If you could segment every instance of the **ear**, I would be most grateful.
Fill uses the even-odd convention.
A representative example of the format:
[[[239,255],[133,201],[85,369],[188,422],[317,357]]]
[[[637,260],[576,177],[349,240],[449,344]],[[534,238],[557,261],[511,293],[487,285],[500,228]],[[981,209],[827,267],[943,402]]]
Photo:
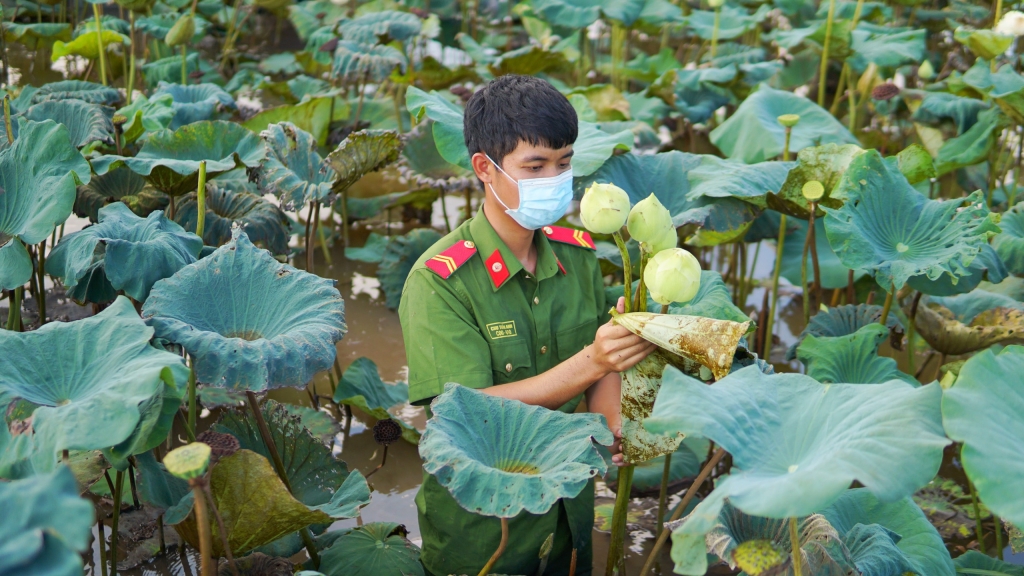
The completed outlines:
[[[493,182],[494,175],[496,171],[492,163],[483,152],[476,152],[471,158],[471,164],[476,175],[483,183],[488,184]]]

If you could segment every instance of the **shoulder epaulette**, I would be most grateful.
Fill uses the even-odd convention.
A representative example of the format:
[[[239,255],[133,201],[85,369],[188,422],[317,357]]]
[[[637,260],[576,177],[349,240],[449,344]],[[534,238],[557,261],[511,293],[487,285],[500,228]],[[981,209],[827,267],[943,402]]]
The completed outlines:
[[[557,226],[545,226],[542,230],[548,239],[554,241],[573,245],[593,250],[595,249],[594,242],[587,231]]]
[[[475,245],[471,240],[457,241],[457,243],[429,259],[424,263],[428,268],[440,276],[444,279],[448,279],[451,275],[477,252]]]

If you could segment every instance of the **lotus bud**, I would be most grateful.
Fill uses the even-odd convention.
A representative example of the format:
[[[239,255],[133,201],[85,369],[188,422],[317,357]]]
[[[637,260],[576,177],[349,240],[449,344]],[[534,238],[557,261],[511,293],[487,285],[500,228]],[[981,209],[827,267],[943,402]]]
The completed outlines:
[[[630,235],[635,241],[650,243],[661,239],[667,230],[673,227],[671,214],[652,193],[649,197],[637,203],[630,211],[627,218],[627,228]]]
[[[642,247],[649,255],[653,255],[659,253],[664,250],[675,248],[678,243],[678,237],[675,227],[665,231],[665,233],[659,239],[649,243],[645,243]]]
[[[1017,37],[1024,35],[1024,13],[1015,10],[1006,12],[1001,18],[994,31],[999,34]]]
[[[625,223],[630,211],[630,201],[626,192],[614,184],[600,184],[596,183],[587,188],[580,202],[580,213],[583,224],[591,232],[603,234],[610,234],[619,230]]]
[[[165,42],[169,47],[174,47],[186,44],[191,40],[195,32],[195,23],[194,18],[191,13],[181,15],[165,36]]]
[[[810,180],[803,185],[802,190],[802,194],[805,199],[811,202],[816,202],[821,199],[824,194],[824,188],[821,182],[814,180]]]
[[[672,248],[658,253],[648,261],[644,274],[644,281],[650,292],[651,296],[656,302],[665,305],[675,302],[684,303],[692,300],[699,290],[701,269],[698,261],[693,255],[681,248]]]
[[[718,9],[722,7],[724,5],[725,1],[726,0],[708,0],[708,4],[710,8],[714,9]]]
[[[168,472],[176,477],[185,480],[194,480],[204,475],[208,466],[212,452],[210,446],[201,442],[194,442],[170,451],[165,457],[163,462]]]
[[[785,114],[777,117],[777,120],[779,124],[786,128],[791,128],[795,126],[799,121],[801,117],[797,114]]]
[[[926,59],[922,63],[918,68],[918,77],[923,80],[930,80],[935,77],[935,71],[933,66],[930,61]]]

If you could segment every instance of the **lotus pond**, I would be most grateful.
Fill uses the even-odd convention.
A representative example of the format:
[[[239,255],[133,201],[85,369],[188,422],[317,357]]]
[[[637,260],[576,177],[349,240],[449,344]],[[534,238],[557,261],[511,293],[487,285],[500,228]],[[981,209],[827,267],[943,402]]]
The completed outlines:
[[[3,0],[0,81],[4,90],[0,173],[0,575],[259,574],[422,575],[415,495],[426,471],[462,506],[502,524],[520,512],[542,513],[596,479],[593,574],[1024,575],[1024,238],[1024,210],[1017,201],[1024,140],[1023,15],[1012,2],[819,0],[463,0],[116,0]],[[610,303],[625,295],[628,311],[614,319],[661,349],[622,377],[624,468],[610,464],[611,435],[599,415],[551,412],[451,386],[426,410],[410,405],[398,307],[406,277],[421,253],[480,208],[484,192],[472,172],[462,134],[463,106],[475,89],[504,73],[543,77],[565,94],[580,119],[573,166],[577,202],[558,224],[591,231]],[[648,235],[623,216],[630,211],[661,217],[668,232]],[[530,574],[544,574],[551,549],[540,547]],[[520,426],[485,425],[499,411]],[[685,286],[660,280],[673,274],[693,276]],[[618,203],[619,221],[599,212]]]

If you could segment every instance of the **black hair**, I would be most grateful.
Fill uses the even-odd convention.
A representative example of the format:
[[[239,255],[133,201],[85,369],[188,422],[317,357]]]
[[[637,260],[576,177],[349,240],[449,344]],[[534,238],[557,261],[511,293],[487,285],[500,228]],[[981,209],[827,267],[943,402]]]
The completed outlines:
[[[464,138],[470,156],[478,152],[483,152],[499,163],[523,141],[535,146],[540,145],[558,149],[574,144],[578,134],[578,122],[575,110],[564,95],[548,82],[534,77],[510,74],[498,77],[473,94],[466,105],[464,120]]]

